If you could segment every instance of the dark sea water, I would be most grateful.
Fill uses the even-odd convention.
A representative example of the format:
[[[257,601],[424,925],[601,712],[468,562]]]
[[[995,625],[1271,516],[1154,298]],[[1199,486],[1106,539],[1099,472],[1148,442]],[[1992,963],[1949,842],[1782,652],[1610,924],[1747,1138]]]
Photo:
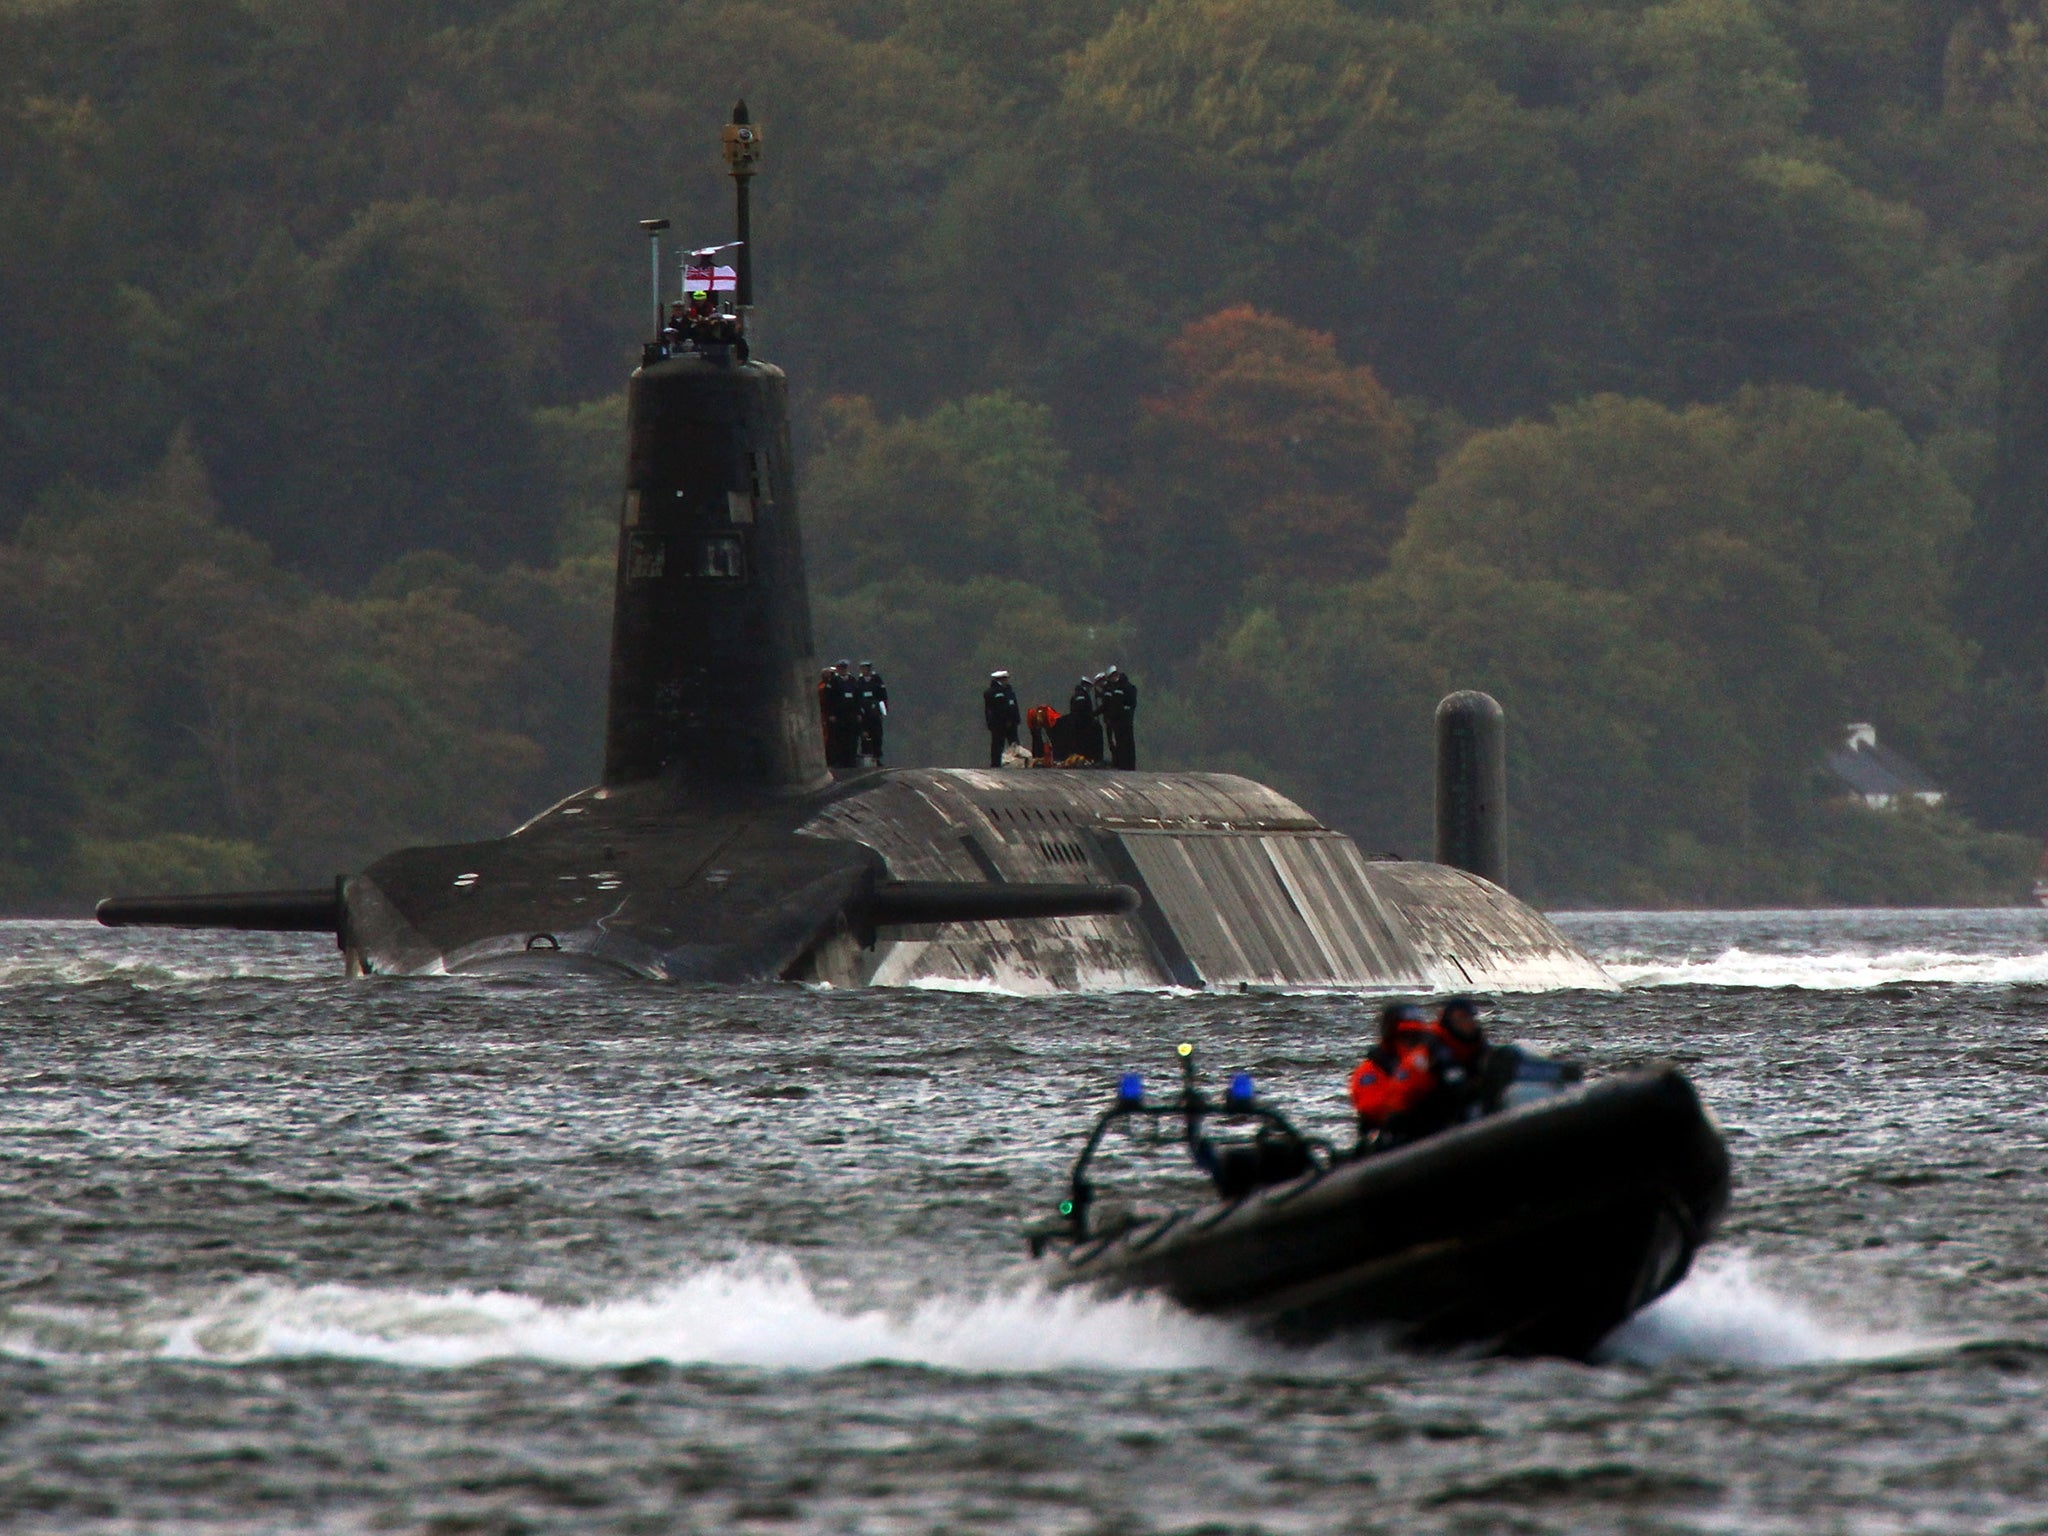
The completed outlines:
[[[1040,1295],[1022,1266],[1018,1224],[1056,1198],[1073,1137],[1127,1066],[1161,1072],[1184,1037],[1216,1073],[1243,1065],[1304,1120],[1339,1133],[1368,1005],[1346,998],[848,993],[340,978],[316,941],[121,934],[66,923],[0,927],[0,1532],[55,1532],[1788,1532],[2048,1532],[2048,916],[2002,913],[1576,915],[1566,925],[1631,986],[1625,993],[1502,999],[1493,1031],[1609,1069],[1663,1056],[1683,1063],[1725,1126],[1738,1171],[1731,1218],[1693,1277],[1609,1343],[1605,1364],[1405,1359],[1357,1345],[1294,1354],[1157,1305]]]

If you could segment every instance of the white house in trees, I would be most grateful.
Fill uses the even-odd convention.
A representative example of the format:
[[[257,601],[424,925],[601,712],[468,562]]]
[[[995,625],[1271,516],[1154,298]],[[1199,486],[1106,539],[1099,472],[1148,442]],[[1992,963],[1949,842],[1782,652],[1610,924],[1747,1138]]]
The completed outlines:
[[[1941,805],[1947,796],[1922,769],[1897,752],[1878,743],[1876,728],[1870,723],[1854,723],[1847,726],[1843,745],[1827,755],[1826,766],[1852,797],[1875,810],[1893,810],[1910,799],[1930,807]]]

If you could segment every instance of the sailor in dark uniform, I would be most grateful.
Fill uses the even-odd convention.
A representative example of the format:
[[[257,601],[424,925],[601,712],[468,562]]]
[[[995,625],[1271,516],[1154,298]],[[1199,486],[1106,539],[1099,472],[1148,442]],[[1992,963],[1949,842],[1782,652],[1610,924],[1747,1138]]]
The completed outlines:
[[[1137,703],[1137,691],[1134,684],[1120,668],[1112,666],[1098,692],[1098,711],[1103,725],[1111,766],[1127,771],[1135,769],[1134,720]]]
[[[856,694],[860,709],[858,754],[873,766],[879,767],[882,763],[884,727],[887,714],[888,694],[885,682],[871,661],[863,661],[855,681]]]
[[[999,669],[990,673],[990,682],[983,695],[985,723],[990,734],[990,768],[1000,767],[1005,749],[1018,743],[1022,711],[1008,671]]]
[[[1072,728],[1079,755],[1099,763],[1105,757],[1102,728],[1097,716],[1094,687],[1091,679],[1084,677],[1078,681],[1071,696],[1066,718],[1075,722]]]
[[[827,763],[832,768],[851,768],[857,766],[861,711],[858,685],[849,660],[842,659],[834,663],[825,688]]]

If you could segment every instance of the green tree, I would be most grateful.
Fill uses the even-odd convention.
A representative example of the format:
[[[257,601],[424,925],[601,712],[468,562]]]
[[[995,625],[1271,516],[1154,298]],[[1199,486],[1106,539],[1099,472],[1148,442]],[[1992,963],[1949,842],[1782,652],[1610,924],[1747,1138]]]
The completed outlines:
[[[914,570],[954,582],[992,575],[1062,591],[1085,606],[1100,573],[1102,557],[1093,510],[1073,483],[1066,454],[1053,437],[1051,413],[1043,406],[1000,392],[943,404],[925,416],[885,422],[869,400],[855,397],[828,401],[826,437],[807,474],[806,521],[814,584],[822,591],[839,593]]]
[[[1318,584],[1356,578],[1382,566],[1397,534],[1410,471],[1413,430],[1370,370],[1343,364],[1331,338],[1240,305],[1185,327],[1168,349],[1169,388],[1146,404],[1129,478],[1119,491],[1113,538],[1141,561],[1138,615],[1146,665],[1167,675],[1213,633],[1253,582]]]
[[[1963,683],[1969,656],[1947,624],[1951,565],[1970,511],[1933,455],[1915,446],[1889,417],[1810,390],[1744,391],[1727,406],[1672,411],[1648,402],[1605,397],[1559,411],[1551,425],[1527,423],[1471,439],[1416,502],[1403,550],[1434,552],[1647,599],[1661,627],[1710,657],[1732,693],[1757,706],[1767,690],[1787,701],[1768,716],[1776,730],[1800,730],[1809,746],[1831,738],[1844,712],[1896,722],[1919,746],[1934,732],[1946,699]],[[1773,754],[1807,759],[1799,737],[1773,740]]]
[[[1209,723],[1192,756],[1225,761],[1255,699],[1260,756],[1366,839],[1413,852],[1427,847],[1429,710],[1451,688],[1485,687],[1510,715],[1515,878],[1546,899],[1650,902],[1812,894],[1798,851],[1811,848],[1815,764],[1847,718],[1875,718],[1913,747],[1929,739],[1964,679],[1969,654],[1944,623],[1951,555],[1968,509],[1933,459],[1884,416],[1808,390],[1746,392],[1728,405],[1673,411],[1652,402],[1604,396],[1537,422],[1477,434],[1451,455],[1417,500],[1388,570],[1285,612],[1255,612],[1202,654],[1196,716]]]
[[[227,520],[264,539],[287,566],[334,585],[358,585],[393,555],[414,549],[440,549],[491,567],[552,553],[558,496],[543,474],[532,422],[515,391],[512,365],[489,303],[451,250],[462,234],[437,209],[417,205],[375,208],[316,262],[302,263],[281,239],[268,245],[243,283],[223,302],[202,307],[190,323],[186,382],[198,441],[215,473]]]
[[[1982,515],[1972,535],[1969,553],[1967,624],[1986,647],[1987,659],[1997,667],[2031,679],[2048,675],[2048,613],[2044,613],[2040,595],[2048,588],[2048,254],[2043,254],[2017,279],[2009,299],[2009,321],[2001,355],[1995,467]]]
[[[623,392],[572,406],[545,408],[534,414],[538,450],[559,490],[555,550],[560,557],[599,556],[609,558],[616,550],[625,467],[626,403]]]

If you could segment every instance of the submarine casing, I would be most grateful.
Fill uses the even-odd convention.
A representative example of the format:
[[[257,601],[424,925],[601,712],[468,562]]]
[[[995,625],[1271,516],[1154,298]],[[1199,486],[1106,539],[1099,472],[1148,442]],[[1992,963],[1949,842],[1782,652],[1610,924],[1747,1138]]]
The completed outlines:
[[[904,768],[855,774],[813,792],[710,805],[666,779],[580,791],[502,841],[401,850],[344,883],[350,970],[389,973],[580,969],[669,982],[799,981],[843,986],[924,984],[1053,993],[1144,987],[1413,992],[1611,989],[1614,983],[1543,916],[1483,878],[1437,864],[1366,858],[1353,842],[1269,787],[1232,774]],[[1130,888],[1140,897],[1135,913],[864,927],[854,909],[876,881],[941,882],[953,889],[1033,890],[1057,884]]]

